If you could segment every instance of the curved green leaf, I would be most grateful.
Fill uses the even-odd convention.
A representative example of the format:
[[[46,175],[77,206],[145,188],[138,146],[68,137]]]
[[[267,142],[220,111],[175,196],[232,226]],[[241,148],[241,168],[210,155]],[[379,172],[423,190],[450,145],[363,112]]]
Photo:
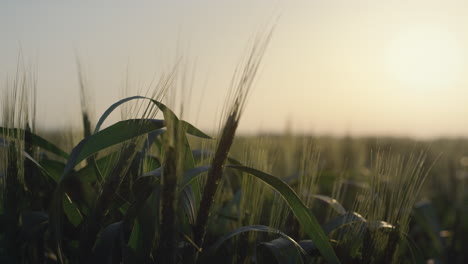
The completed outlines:
[[[153,176],[154,177],[159,177],[157,178],[161,177],[162,173],[162,169],[163,168],[159,167],[155,169],[142,175],[140,178],[143,177]]]
[[[228,233],[217,240],[208,250],[209,254],[212,255],[219,249],[222,244],[233,237],[246,232],[262,232],[271,233],[279,235],[293,244],[297,247],[300,252],[306,255],[305,251],[302,248],[297,242],[286,234],[277,229],[268,226],[260,225],[253,225],[249,226],[244,226],[236,229]]]
[[[149,257],[154,246],[154,244],[148,242],[152,241],[156,241],[159,237],[160,219],[160,186],[156,184],[153,189],[149,196],[145,200],[143,206],[134,205],[137,207],[140,207],[136,217],[137,221],[140,225],[140,230],[135,231],[140,231],[139,235],[140,241],[140,246],[135,250],[138,254],[138,256],[147,258]],[[129,240],[129,246],[134,248],[135,244],[131,244]],[[139,203],[140,200],[138,200],[134,203]]]
[[[211,166],[206,164],[205,166],[201,166],[192,168],[184,172],[183,179],[181,190],[181,200],[180,202],[188,218],[189,223],[194,225],[196,221],[196,214],[198,206],[200,199],[200,192],[199,188],[192,188],[194,187],[198,187],[198,178],[197,176],[203,173],[208,171]],[[198,196],[196,193],[194,192],[198,192]]]
[[[83,221],[83,217],[81,213],[77,207],[72,201],[69,196],[66,193],[63,197],[63,209],[65,213],[65,214],[72,225],[76,227]]]
[[[96,134],[100,129],[100,128],[109,115],[119,106],[126,102],[137,99],[147,99],[151,100],[152,99],[141,96],[132,96],[120,100],[109,107],[100,118],[97,123],[93,134]]]
[[[333,231],[345,225],[348,225],[354,223],[365,223],[366,219],[359,214],[355,212],[350,212],[343,214],[335,218],[326,223],[323,227],[324,232],[328,235],[329,234]]]
[[[127,223],[136,217],[138,213],[147,201],[148,197],[154,193],[159,194],[159,190],[160,178],[161,175],[153,174],[154,175],[142,176],[137,178],[133,187],[136,197],[135,202],[132,203],[128,209],[125,216],[125,223]],[[159,211],[158,207],[152,210],[158,210]],[[158,197],[158,205],[159,203],[159,195]]]
[[[200,130],[191,124],[183,120],[181,120],[181,122],[184,128],[185,132],[191,135],[196,136],[202,138],[208,139],[212,139],[211,137]]]
[[[98,171],[96,171],[96,165],[98,169],[99,168],[112,168],[118,160],[119,155],[118,155],[117,151],[108,154],[98,159],[94,159],[94,161],[92,164],[88,164],[84,167],[80,169],[75,173],[76,177],[80,179],[80,180],[89,184],[93,184],[98,181],[101,180]],[[103,178],[104,178],[108,175],[104,173]]]
[[[300,199],[293,189],[282,180],[269,174],[263,172],[246,166],[229,165],[225,166],[231,168],[248,173],[260,179],[272,187],[281,194],[298,220],[301,224],[306,234],[313,240],[323,257],[330,263],[340,263],[340,262],[326,236],[315,217],[310,210]]]
[[[55,181],[57,181],[56,177],[55,177],[51,174],[32,157],[27,153],[28,152],[23,151],[23,155],[39,168],[42,172]]]
[[[129,101],[141,99],[148,100],[154,104],[163,112],[164,118],[166,121],[175,123],[175,127],[180,127],[184,131],[189,134],[200,137],[205,138],[210,138],[210,137],[189,123],[185,121],[180,121],[178,118],[167,106],[160,102],[151,98],[142,96],[131,96],[118,101],[109,107],[100,118],[96,125],[95,132],[97,134],[106,118],[119,106]],[[189,193],[186,191],[183,192],[187,195],[181,197],[184,200],[189,199],[193,200],[194,203],[187,201],[183,202],[186,204],[190,204],[191,210],[189,211],[196,211],[196,208],[201,198],[200,190],[197,182],[193,182],[191,185],[192,191]],[[185,153],[184,162],[184,169],[189,169],[194,167],[193,157],[191,153],[190,146],[187,139],[184,135],[182,144],[183,148],[182,152]],[[194,218],[194,215],[190,216]]]
[[[140,182],[133,187],[137,195],[136,200],[130,207],[126,214],[124,221],[125,225],[130,225],[133,221],[130,237],[127,244],[129,249],[135,254],[126,262],[125,259],[123,263],[153,263],[151,253],[157,240],[160,226],[159,220],[160,196],[160,187],[158,177],[148,176],[150,177],[139,177],[136,182]]]
[[[209,165],[202,165],[204,166],[195,167],[188,170],[184,172],[183,179],[183,183],[180,185],[182,186],[181,189],[186,189],[184,188],[191,184],[193,183],[193,182],[199,174],[206,172],[210,169],[211,166]]]
[[[275,264],[273,263],[282,264],[288,264],[303,263],[303,259],[301,255],[298,251],[298,245],[300,249],[300,245],[292,243],[291,241],[280,237],[269,242],[265,242],[261,243],[257,246],[256,251],[257,263],[261,264],[262,263]]]
[[[45,150],[52,153],[57,155],[63,158],[68,159],[69,155],[64,151],[55,145],[43,138],[29,131],[24,130],[15,128],[11,129],[3,128],[5,127],[0,127],[0,134],[5,136],[10,135],[17,136],[19,132],[20,133],[25,133],[26,136],[31,138],[32,140],[32,144]]]
[[[219,218],[220,217],[221,217],[235,221],[239,221],[239,211],[242,194],[242,189],[238,189],[234,195],[234,197],[222,208],[218,211]]]
[[[92,155],[111,146],[118,144],[135,137],[143,135],[161,128],[165,125],[163,120],[149,119],[141,120],[143,119],[133,119],[118,122],[115,124],[84,139],[73,149],[63,174],[62,178],[66,177],[73,168],[80,162]]]
[[[198,207],[196,199],[193,192],[192,188],[184,188],[180,193],[180,198],[179,203],[182,207],[183,211],[184,211],[187,218],[189,224],[191,225],[195,225],[196,221],[196,208]]]
[[[335,199],[325,195],[313,195],[313,197],[322,201],[330,205],[338,214],[342,215],[346,213],[346,211],[342,205]]]
[[[167,106],[160,102],[151,98],[142,96],[132,96],[120,100],[109,107],[100,118],[96,125],[94,133],[97,133],[100,129],[102,125],[109,115],[119,106],[129,101],[141,99],[150,101],[158,107],[163,113],[166,120],[179,120],[177,117]],[[198,129],[194,126],[187,122],[182,120],[181,123],[187,133],[198,137],[210,139],[212,138],[203,132]]]
[[[118,122],[113,125],[94,134],[88,139],[87,144],[83,146],[83,148],[78,156],[78,162],[79,162],[103,149],[123,142],[130,139],[159,129],[165,126],[164,121],[156,119],[133,119]]]
[[[372,231],[379,230],[393,231],[396,227],[387,222],[378,220],[374,221],[368,221],[367,224],[367,228]]]
[[[40,164],[50,175],[52,178],[56,183],[59,181],[65,167],[65,164],[61,162],[54,160],[47,159],[43,159]]]

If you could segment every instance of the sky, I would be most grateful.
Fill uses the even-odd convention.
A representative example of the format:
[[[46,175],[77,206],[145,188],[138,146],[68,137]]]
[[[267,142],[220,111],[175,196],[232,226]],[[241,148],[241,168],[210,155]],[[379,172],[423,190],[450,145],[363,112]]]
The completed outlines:
[[[184,93],[184,119],[206,131],[216,130],[234,71],[241,58],[247,54],[252,38],[274,24],[274,32],[239,127],[241,133],[277,133],[289,130],[300,133],[364,136],[407,136],[421,138],[468,136],[468,2],[452,0],[439,1],[331,0],[252,0],[92,1],[20,1],[0,0],[0,84],[15,74],[19,53],[23,64],[35,70],[37,77],[37,126],[44,129],[60,129],[80,126],[79,84],[76,57],[80,62],[86,78],[89,101],[95,104],[94,117],[99,117],[106,108],[123,96],[123,88],[128,82],[132,95],[146,91],[152,80],[168,72],[177,64],[188,80],[191,92]]]

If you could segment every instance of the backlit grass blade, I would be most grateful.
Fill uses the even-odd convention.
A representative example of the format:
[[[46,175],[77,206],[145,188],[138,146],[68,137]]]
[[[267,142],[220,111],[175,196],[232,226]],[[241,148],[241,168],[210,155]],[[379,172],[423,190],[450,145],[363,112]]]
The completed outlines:
[[[196,214],[197,202],[192,188],[186,188],[182,190],[181,190],[179,194],[180,199],[179,202],[179,206],[181,206],[187,218],[188,223],[193,226],[196,224]]]
[[[208,139],[212,139],[211,137],[200,130],[191,124],[183,120],[180,120],[181,123],[184,128],[185,132],[188,134],[202,138]]]
[[[306,254],[302,249],[302,247],[293,239],[286,234],[277,229],[268,226],[260,225],[253,225],[249,226],[244,226],[236,229],[226,234],[218,239],[208,250],[208,254],[211,255],[215,254],[218,249],[227,241],[232,238],[240,234],[248,232],[261,232],[275,234],[279,235],[293,244],[299,249],[301,253]]]
[[[102,150],[125,141],[148,133],[159,129],[164,126],[164,120],[147,120],[133,119],[118,122],[115,124],[105,129],[94,134],[88,138],[83,139],[72,151],[66,167],[62,176],[63,179],[78,163],[90,156]]]
[[[76,227],[83,221],[83,217],[80,211],[79,210],[66,193],[63,197],[63,209],[65,214],[72,225]]]
[[[331,207],[339,214],[341,215],[346,213],[346,211],[344,208],[337,200],[325,195],[313,195],[313,197],[326,203]]]
[[[55,181],[57,180],[56,177],[55,177],[48,172],[48,170],[47,170],[37,162],[34,158],[30,156],[27,152],[23,151],[23,155],[39,168],[42,172]]]
[[[328,234],[337,229],[347,225],[354,224],[361,224],[366,223],[366,219],[362,217],[362,216],[355,212],[348,212],[348,213],[340,215],[326,223],[323,227],[324,232],[328,235]]]
[[[202,173],[207,172],[210,168],[212,166],[208,165],[204,165],[204,166],[195,167],[184,172],[183,179],[183,183],[181,184],[182,188],[180,189],[183,189],[192,183],[193,183],[197,176]]]
[[[135,202],[131,204],[126,213],[124,219],[124,225],[127,227],[132,227],[131,234],[127,245],[136,253],[134,259],[129,263],[138,262],[149,262],[151,250],[155,247],[154,246],[159,233],[160,211],[160,175],[158,176],[146,176],[138,178],[134,186],[134,190],[136,194]]]
[[[315,218],[307,207],[302,202],[297,195],[286,183],[275,177],[254,169],[243,166],[229,165],[225,165],[228,167],[244,170],[261,179],[271,186],[280,193],[288,203],[298,219],[304,226],[304,228],[309,236],[317,243],[317,247],[326,258],[332,263],[340,263],[336,256],[323,231]],[[201,166],[185,172],[185,182],[183,186],[190,184],[190,182],[202,173],[208,170],[210,166]]]
[[[127,224],[137,216],[139,210],[143,207],[147,200],[150,195],[155,192],[159,195],[159,190],[161,178],[161,173],[157,173],[146,176],[142,176],[137,179],[133,187],[135,192],[135,202],[131,204],[126,213],[124,221]]]
[[[64,193],[63,186],[61,182],[59,182],[54,192],[49,211],[49,228],[51,235],[53,245],[57,253],[58,263],[64,263],[62,251],[63,230],[62,228],[63,214],[62,216],[63,208],[63,199]]]
[[[300,245],[293,243],[289,240],[281,237],[268,242],[259,243],[256,248],[257,264],[272,264],[295,263],[300,264],[304,263],[301,254],[299,254],[298,249],[300,249],[303,251],[303,255],[307,256],[306,252],[302,248]]]
[[[120,100],[109,107],[100,118],[97,123],[95,128],[94,133],[95,135],[100,129],[100,128],[109,115],[119,106],[126,102],[133,100],[140,99],[144,99],[153,100],[151,99],[146,97],[140,96],[131,96],[133,97],[128,97]]]
[[[131,96],[123,99],[115,103],[108,108],[101,117],[98,122],[95,129],[95,134],[98,134],[100,129],[102,125],[106,119],[116,108],[125,103],[130,101],[139,99],[148,100],[157,106],[163,113],[165,120],[170,120],[173,122],[176,129],[181,129],[185,132],[189,134],[203,138],[210,138],[210,137],[192,125],[185,121],[179,119],[167,106],[160,102],[151,98],[146,97],[142,96]],[[185,148],[180,150],[184,155],[184,169],[189,169],[194,167],[194,162],[189,143],[185,135],[183,135],[181,139],[183,142],[179,145]],[[188,196],[183,196],[182,199],[190,199],[194,201],[190,203],[191,207],[190,212],[196,211],[198,204],[201,198],[200,190],[197,182],[193,182],[191,186],[193,191],[189,193],[185,192],[185,194],[191,194]],[[71,165],[69,169],[72,169]],[[193,214],[191,217],[195,217]],[[76,165],[77,161],[76,163],[72,166]]]
[[[32,140],[32,144],[42,149],[57,155],[63,158],[68,159],[69,155],[64,151],[55,145],[43,138],[27,130],[18,129],[16,128],[12,129],[8,129],[3,127],[0,127],[0,135],[4,135],[5,136],[10,135],[14,137],[16,137],[20,134],[25,133],[25,137],[30,137]]]
[[[225,165],[227,167],[248,173],[260,179],[272,187],[278,192],[279,192],[288,204],[290,208],[302,226],[306,234],[313,240],[323,257],[330,263],[340,263],[327,237],[312,212],[300,199],[293,189],[283,181],[276,177],[258,170],[246,166],[230,165]]]
[[[109,107],[100,118],[95,128],[94,133],[97,133],[100,129],[102,125],[107,118],[116,108],[125,103],[130,101],[139,99],[148,100],[157,106],[163,113],[166,120],[170,120],[179,121],[177,117],[167,106],[160,102],[151,98],[142,96],[132,96],[120,100]],[[184,120],[180,121],[184,128],[187,133],[198,137],[210,139],[211,137],[207,135],[203,132]]]
[[[49,174],[56,183],[59,182],[60,178],[65,167],[65,164],[61,162],[53,160],[46,159],[42,159],[40,164]]]
[[[79,225],[82,221],[83,217],[81,213],[75,204],[71,201],[70,197],[66,194],[63,197],[63,209],[65,214],[69,220],[75,227]],[[55,181],[58,182],[59,178],[56,177],[57,174],[52,174],[50,173],[27,153],[23,152],[24,156],[31,161],[46,175]],[[62,163],[55,161],[55,162],[51,161],[53,162],[47,164],[59,166],[59,169],[61,164]]]
[[[101,158],[97,159],[92,163],[94,164],[89,164],[82,168],[77,171],[75,175],[76,175],[80,180],[89,184],[94,184],[99,181],[102,181],[108,175],[106,174],[102,175],[103,179],[99,178],[98,172],[95,167],[96,166],[99,168],[112,168],[118,160],[118,153],[116,152],[112,152]],[[63,169],[62,168],[61,175],[63,171]]]
[[[93,154],[97,153],[97,152],[106,148],[133,138],[159,129],[164,127],[164,121],[155,119],[133,119],[118,122],[111,126],[97,133],[92,135],[89,139],[87,143],[83,148],[78,156],[78,163]]]

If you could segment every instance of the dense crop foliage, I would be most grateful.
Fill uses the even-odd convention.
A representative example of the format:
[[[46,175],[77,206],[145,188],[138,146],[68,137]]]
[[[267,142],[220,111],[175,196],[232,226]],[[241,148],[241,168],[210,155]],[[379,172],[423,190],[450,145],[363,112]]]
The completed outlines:
[[[468,149],[442,149],[450,154],[437,159],[440,146],[447,147],[449,142],[436,142],[430,151],[420,142],[421,149],[407,147],[412,141],[396,140],[345,140],[286,136],[278,137],[234,138],[251,85],[268,41],[268,36],[256,43],[242,70],[235,76],[231,96],[228,101],[222,126],[216,140],[177,116],[161,99],[165,91],[171,88],[173,75],[162,77],[154,97],[134,96],[119,100],[103,113],[92,131],[90,118],[82,99],[84,136],[70,151],[64,151],[60,142],[45,139],[36,133],[26,78],[18,78],[5,95],[3,105],[3,125],[0,129],[1,146],[0,181],[2,192],[0,203],[0,263],[284,263],[421,263],[431,259],[437,262],[464,263],[468,261],[464,249],[468,235],[467,195],[464,191],[467,181]],[[121,121],[104,128],[103,123],[113,111],[135,100],[145,107],[142,116]]]

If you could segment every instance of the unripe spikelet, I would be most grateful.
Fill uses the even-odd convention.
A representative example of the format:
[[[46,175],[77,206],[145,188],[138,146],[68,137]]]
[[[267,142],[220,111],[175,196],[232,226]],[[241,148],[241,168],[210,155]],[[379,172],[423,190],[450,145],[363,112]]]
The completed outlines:
[[[265,35],[259,35],[253,45],[249,56],[245,62],[241,73],[237,69],[234,75],[231,85],[230,95],[227,97],[228,101],[224,116],[226,117],[219,141],[213,158],[211,163],[211,167],[209,171],[201,202],[194,231],[196,245],[202,246],[206,231],[206,227],[215,194],[217,190],[226,160],[234,138],[235,133],[239,123],[240,118],[244,110],[247,97],[254,81],[262,59],[272,34],[273,28]]]

